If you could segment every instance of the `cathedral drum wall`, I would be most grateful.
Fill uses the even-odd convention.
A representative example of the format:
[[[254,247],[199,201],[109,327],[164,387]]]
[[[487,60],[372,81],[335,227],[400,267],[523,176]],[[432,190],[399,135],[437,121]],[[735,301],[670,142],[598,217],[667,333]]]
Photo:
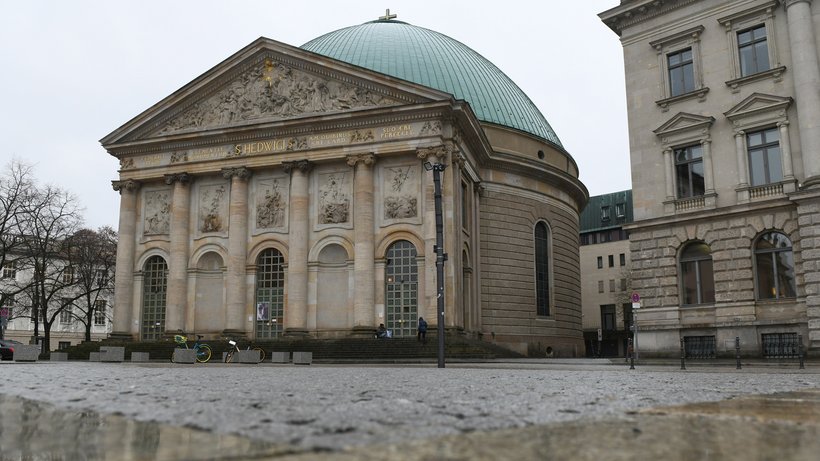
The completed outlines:
[[[584,350],[581,323],[580,276],[578,246],[578,213],[569,206],[545,197],[537,197],[533,194],[517,194],[514,190],[487,184],[487,189],[481,199],[480,214],[481,280],[482,327],[485,339],[531,356],[551,356],[572,357],[582,355]],[[539,222],[547,223],[549,231],[549,315],[538,315],[536,281],[534,229]]]

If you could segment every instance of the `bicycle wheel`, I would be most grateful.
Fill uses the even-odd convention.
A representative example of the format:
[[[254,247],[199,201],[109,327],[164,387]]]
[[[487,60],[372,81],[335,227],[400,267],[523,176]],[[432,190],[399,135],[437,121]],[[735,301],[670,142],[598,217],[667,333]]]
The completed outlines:
[[[212,353],[211,349],[208,345],[202,344],[197,350],[197,361],[201,363],[205,363],[209,361],[211,357]]]
[[[235,349],[230,349],[226,354],[224,361],[226,363],[230,363],[232,362],[234,357]]]
[[[262,363],[264,360],[266,356],[266,354],[264,350],[262,348],[258,347],[255,347],[251,350],[257,351],[259,354],[259,361],[256,363]]]

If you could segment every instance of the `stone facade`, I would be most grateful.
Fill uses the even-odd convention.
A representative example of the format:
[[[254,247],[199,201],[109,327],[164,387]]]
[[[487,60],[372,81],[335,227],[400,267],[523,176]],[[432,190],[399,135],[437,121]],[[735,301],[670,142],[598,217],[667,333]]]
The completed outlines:
[[[714,356],[734,354],[734,338],[740,338],[742,355],[775,356],[767,341],[777,337],[801,338],[810,355],[820,355],[820,282],[816,275],[820,169],[820,70],[818,66],[820,4],[807,0],[766,1],[683,0],[662,2],[629,1],[599,15],[621,39],[625,60],[635,217],[635,225],[630,227],[633,288],[641,293],[643,308],[638,315],[641,351],[654,355],[678,355],[682,340],[711,338]],[[766,238],[774,235],[788,240],[778,257],[791,259],[776,268],[774,286],[768,286]],[[704,245],[706,266],[690,259],[693,245]]]
[[[183,331],[213,338],[228,335],[270,340],[281,335],[324,337],[369,335],[383,322],[398,336],[414,336],[417,317],[424,316],[436,328],[435,221],[432,175],[423,168],[425,162],[446,164],[442,177],[445,238],[445,328],[539,355],[549,346],[564,357],[582,354],[577,233],[579,210],[588,197],[573,160],[560,146],[517,130],[481,124],[463,102],[435,89],[396,80],[261,38],[104,138],[102,145],[122,162],[117,186],[121,199],[114,333],[116,337],[151,340]],[[549,315],[540,316],[536,309],[534,226],[545,222],[549,230]]]

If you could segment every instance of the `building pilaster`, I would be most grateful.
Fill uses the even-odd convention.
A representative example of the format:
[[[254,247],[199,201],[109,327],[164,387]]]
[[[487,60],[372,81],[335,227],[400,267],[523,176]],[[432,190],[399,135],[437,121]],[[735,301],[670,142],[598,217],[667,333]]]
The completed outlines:
[[[817,160],[820,156],[820,91],[820,64],[818,64],[818,52],[814,32],[813,17],[811,9],[811,0],[785,0],[784,5],[787,16],[792,64],[792,72],[795,88],[799,133],[805,177],[804,187],[820,187],[820,164]]]
[[[136,234],[136,216],[137,194],[140,186],[139,182],[132,180],[112,181],[113,190],[120,192],[121,197],[115,275],[115,287],[113,313],[113,330],[109,337],[116,339],[135,339],[131,328],[132,320],[132,304],[134,281],[134,265]]]
[[[368,335],[372,335],[375,318],[375,274],[374,257],[375,253],[374,238],[374,202],[373,165],[376,157],[371,153],[347,156],[347,162],[349,166],[354,167],[354,249],[354,277],[355,278],[353,329],[363,331]]]
[[[286,172],[291,174],[289,243],[289,255],[287,279],[287,304],[285,310],[285,335],[307,335],[308,258],[309,230],[309,174],[313,165],[307,160],[300,161],[284,162],[283,166]]]
[[[165,321],[166,335],[172,336],[184,328],[183,322],[187,304],[188,285],[187,280],[187,272],[189,231],[190,195],[189,184],[192,178],[186,173],[165,175],[165,182],[169,185],[173,184],[172,209],[170,228],[170,244],[169,269]]]
[[[247,308],[246,295],[247,291],[245,286],[247,257],[247,226],[248,204],[248,180],[251,175],[251,171],[244,167],[222,169],[223,178],[231,180],[228,247],[229,253],[227,264],[226,305],[226,336],[239,336],[248,334],[248,323],[244,319]]]

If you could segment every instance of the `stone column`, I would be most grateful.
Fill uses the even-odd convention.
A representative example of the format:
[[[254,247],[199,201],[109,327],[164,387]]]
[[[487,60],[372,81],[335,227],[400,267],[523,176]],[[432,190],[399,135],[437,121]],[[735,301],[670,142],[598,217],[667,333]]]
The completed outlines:
[[[749,187],[749,179],[748,164],[746,156],[745,141],[745,131],[737,131],[735,134],[736,154],[738,173],[740,177],[738,178],[740,187]]]
[[[802,152],[803,166],[806,178],[803,183],[804,187],[820,187],[820,164],[817,160],[820,156],[820,86],[820,64],[818,64],[818,51],[814,32],[813,17],[811,9],[812,0],[785,0],[784,5],[787,16],[792,62],[791,73],[794,80],[798,118],[798,125]]]
[[[134,279],[134,264],[136,237],[136,216],[137,194],[140,184],[133,180],[111,181],[115,191],[119,191],[121,196],[119,224],[115,276],[115,290],[113,312],[113,332],[109,335],[113,339],[133,339],[130,326],[136,318],[132,318],[132,310]]]
[[[667,148],[663,150],[664,160],[664,170],[666,185],[666,200],[669,201],[674,200],[676,196],[674,190],[674,176],[673,171],[674,165],[672,157],[672,152],[673,152],[671,148]]]
[[[701,141],[703,158],[704,174],[704,178],[705,194],[712,194],[715,192],[714,187],[713,168],[712,164],[711,145],[711,140],[707,138]]]
[[[244,336],[248,331],[248,324],[245,320],[245,314],[247,309],[245,284],[246,276],[247,252],[248,187],[248,180],[251,174],[247,168],[243,167],[221,169],[224,179],[231,179],[228,250],[229,254],[227,263],[226,306],[226,327],[224,334],[229,337]]]
[[[309,173],[313,165],[305,159],[300,161],[284,162],[283,166],[286,172],[291,173],[291,186],[289,210],[290,214],[289,227],[289,257],[287,275],[287,304],[285,308],[285,335],[307,335],[308,256],[309,238]]]
[[[790,138],[788,129],[789,123],[788,121],[784,121],[777,124],[779,129],[782,167],[783,174],[785,180],[794,180],[793,167],[791,153]]]
[[[354,297],[354,309],[353,324],[354,334],[358,332],[371,335],[374,328],[373,322],[375,317],[375,280],[374,257],[375,253],[374,240],[374,188],[373,165],[376,157],[371,153],[347,156],[347,164],[354,168],[354,212],[353,216],[355,253],[354,258],[354,278],[355,282]]]
[[[192,178],[186,173],[165,175],[165,183],[174,185],[173,191],[170,230],[170,240],[169,271],[167,293],[165,326],[166,334],[170,336],[177,334],[178,330],[183,328],[183,322],[186,309],[188,288],[187,283],[188,261],[189,223],[190,203],[189,184]]]

